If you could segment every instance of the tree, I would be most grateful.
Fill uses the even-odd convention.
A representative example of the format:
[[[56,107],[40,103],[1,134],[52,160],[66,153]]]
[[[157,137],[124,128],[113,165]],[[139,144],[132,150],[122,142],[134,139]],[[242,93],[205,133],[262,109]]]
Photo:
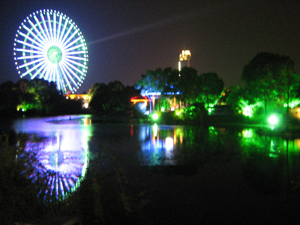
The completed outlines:
[[[141,90],[141,95],[147,95],[147,93],[153,93],[159,92],[163,95],[166,95],[172,98],[176,96],[176,99],[184,103],[188,103],[190,105],[196,103],[205,103],[207,109],[209,103],[215,103],[222,91],[224,87],[224,83],[222,79],[220,79],[216,73],[206,73],[198,76],[196,69],[189,67],[185,67],[180,71],[176,70],[172,70],[172,68],[158,69],[154,71],[148,70],[146,74],[136,83],[135,88]]]
[[[130,99],[135,96],[139,94],[134,88],[129,86],[125,87],[122,82],[118,81],[114,81],[107,84],[102,83],[100,84],[98,83],[93,85],[88,94],[91,98],[90,107],[95,111],[103,113],[106,112],[106,113],[114,111],[115,112],[125,112],[130,111]]]
[[[221,94],[224,88],[224,83],[222,79],[220,79],[216,73],[208,72],[210,73],[204,73],[200,75],[200,80],[202,89],[200,94],[198,97],[198,102],[205,102],[206,104],[206,108],[210,107],[210,105],[214,105]]]
[[[294,62],[287,56],[270,53],[263,52],[258,54],[244,67],[241,79],[246,83],[247,87],[252,89],[265,103],[265,112],[267,112],[267,108],[270,107],[275,108],[282,107],[285,102],[288,107],[291,97],[295,97],[298,90],[299,83],[299,76],[295,73],[294,66]]]
[[[109,93],[108,86],[104,83],[97,83],[96,85],[95,83],[89,91],[89,95],[91,96],[90,105],[89,103],[90,108],[96,111],[101,112],[102,112],[108,109],[109,107]]]
[[[19,103],[16,89],[16,85],[11,81],[9,81],[2,83],[0,86],[0,109],[2,112],[6,112],[11,113],[15,111]]]
[[[109,97],[109,104],[110,108],[107,110],[116,111],[123,111],[123,108],[124,110],[126,104],[123,99],[125,87],[120,81],[112,81],[114,82],[109,82],[107,86],[108,87]],[[128,102],[130,102],[129,100]]]
[[[180,72],[177,85],[176,84],[176,88],[180,90],[181,94],[179,97],[183,101],[191,104],[195,102],[197,97],[201,91],[202,90],[200,78],[199,77],[196,69],[189,67],[184,67]]]
[[[248,117],[251,117],[255,115],[259,115],[263,106],[263,103],[255,92],[255,91],[244,86],[235,86],[231,88],[227,98],[226,101],[227,104],[232,106],[232,109],[236,112],[240,114],[242,114]]]
[[[159,68],[154,71],[151,70],[147,70],[146,74],[141,74],[142,78],[135,84],[135,88],[138,90],[140,90],[142,95],[146,95],[146,93],[155,92],[164,92],[167,85],[168,75],[171,70],[171,68],[167,68],[163,70],[160,68]]]
[[[16,83],[19,102],[18,109],[29,110],[35,110],[40,113],[55,113],[56,107],[63,99],[62,93],[58,91],[54,82],[49,82],[43,79],[36,79],[31,80],[21,79]]]

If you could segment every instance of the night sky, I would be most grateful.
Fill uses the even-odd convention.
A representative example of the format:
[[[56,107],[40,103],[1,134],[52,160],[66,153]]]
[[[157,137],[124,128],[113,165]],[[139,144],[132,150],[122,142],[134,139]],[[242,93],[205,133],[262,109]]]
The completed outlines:
[[[14,66],[13,53],[13,44],[16,31],[21,23],[30,13],[42,9],[52,9],[62,12],[72,19],[82,31],[88,46],[89,56],[89,67],[86,78],[77,93],[87,92],[94,83],[106,83],[117,80],[126,85],[134,85],[148,69],[153,70],[160,68],[172,67],[177,69],[179,55],[184,48],[190,50],[192,55],[191,66],[197,70],[199,74],[209,72],[216,72],[223,80],[226,87],[243,84],[240,79],[243,68],[257,53],[265,51],[288,56],[295,62],[296,73],[300,74],[300,0],[294,0],[239,0],[235,1],[209,0],[188,1],[170,0],[152,0],[148,1],[138,0],[111,0],[107,1],[95,0],[46,0],[6,0],[0,2],[0,83],[10,80],[15,83],[20,79]]]

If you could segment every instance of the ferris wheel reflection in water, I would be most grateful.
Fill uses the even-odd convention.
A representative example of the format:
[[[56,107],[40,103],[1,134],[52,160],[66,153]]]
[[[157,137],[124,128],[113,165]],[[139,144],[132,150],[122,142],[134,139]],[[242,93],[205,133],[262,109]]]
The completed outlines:
[[[32,133],[29,140],[26,144],[26,150],[34,154],[35,160],[36,161],[32,162],[35,169],[30,176],[33,182],[38,182],[42,187],[38,196],[46,201],[63,200],[80,185],[80,181],[84,178],[88,164],[88,154],[89,156],[88,142],[92,132],[89,118],[78,119],[70,121],[66,119],[53,121],[43,121],[41,124],[41,120],[28,120],[21,125],[17,124],[23,129]],[[35,128],[39,136],[40,135],[44,136],[36,138]]]

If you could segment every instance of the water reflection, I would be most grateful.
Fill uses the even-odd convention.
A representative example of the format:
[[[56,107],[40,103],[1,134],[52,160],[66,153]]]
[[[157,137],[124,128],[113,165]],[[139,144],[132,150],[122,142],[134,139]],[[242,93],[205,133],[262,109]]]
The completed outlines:
[[[35,171],[32,173],[31,178],[38,183],[42,179],[47,188],[41,190],[40,194],[45,200],[54,198],[58,199],[62,199],[66,197],[68,193],[75,190],[84,176],[88,165],[88,160],[89,150],[88,145],[89,139],[92,134],[91,118],[87,115],[85,116],[69,116],[49,118],[39,119],[21,119],[16,121],[13,128],[19,133],[27,133],[30,138],[26,145],[26,151],[34,152],[36,154]]]
[[[152,166],[169,165],[174,165],[177,163],[174,157],[176,154],[177,146],[178,142],[182,143],[183,139],[183,135],[181,127],[177,126],[159,126],[156,124],[148,126],[142,127],[139,132],[139,136],[141,143],[141,152],[139,152],[139,159],[142,165]]]
[[[300,139],[288,140],[277,137],[261,136],[257,134],[255,128],[227,128],[184,126],[146,125],[125,125],[91,124],[91,117],[79,116],[60,117],[37,119],[23,119],[15,121],[14,128],[18,133],[38,134],[39,137],[43,137],[42,142],[33,137],[26,147],[29,152],[36,148],[39,161],[36,166],[36,171],[32,175],[37,181],[42,176],[48,188],[41,191],[41,195],[59,198],[64,198],[69,192],[74,190],[79,185],[81,177],[85,176],[85,171],[88,165],[90,137],[94,136],[98,143],[112,146],[124,164],[164,168],[176,168],[178,173],[184,169],[198,169],[207,164],[217,165],[234,161],[238,165],[243,177],[243,181],[254,187],[258,191],[262,193],[273,193],[287,190],[291,184],[300,184],[300,159],[299,155]],[[124,153],[130,156],[132,152],[135,157],[124,157]],[[93,152],[97,152],[97,147],[91,147]],[[128,162],[128,158],[139,163]],[[110,139],[111,135],[118,137]],[[193,167],[181,167],[188,165]]]
[[[240,134],[241,137],[240,142],[244,164],[243,167],[244,176],[248,182],[255,187],[257,191],[264,193],[274,193],[274,192],[287,194],[288,191],[293,189],[292,185],[298,178],[300,173],[299,160],[299,139],[290,140],[278,137],[264,136],[260,136],[255,133],[254,129],[244,129]]]
[[[141,145],[141,151],[138,153],[140,164],[144,166],[163,168],[181,165],[194,165],[200,168],[203,164],[213,162],[226,163],[234,160],[239,163],[245,182],[252,186],[259,192],[263,193],[286,192],[290,184],[295,183],[300,183],[300,159],[299,155],[300,143],[300,139],[290,140],[283,139],[279,137],[261,136],[257,134],[255,128],[244,128],[239,129],[210,127],[208,128],[188,126],[159,126],[155,124],[142,127],[139,132],[139,137]]]

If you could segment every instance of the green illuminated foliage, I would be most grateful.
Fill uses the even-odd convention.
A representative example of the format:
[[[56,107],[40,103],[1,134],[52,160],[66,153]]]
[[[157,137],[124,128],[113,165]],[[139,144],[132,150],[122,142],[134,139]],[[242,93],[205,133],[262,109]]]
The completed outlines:
[[[300,99],[298,98],[296,98],[292,100],[289,102],[289,106],[291,108],[297,107],[296,106],[300,105]],[[284,105],[284,107],[287,107],[288,105],[286,102]]]
[[[282,108],[285,102],[288,107],[290,101],[294,99],[297,95],[298,90],[299,86],[299,76],[295,73],[294,66],[294,62],[287,56],[270,53],[263,52],[256,55],[244,68],[241,79],[246,83],[248,89],[251,89],[253,94],[262,101],[264,102],[265,113],[272,110]]]
[[[254,91],[246,87],[241,86],[237,86],[233,88],[232,88],[226,100],[227,104],[232,105],[232,106],[236,113],[242,114],[248,117],[253,117],[254,115],[258,115],[261,113],[264,106],[263,101],[258,97]]]
[[[241,99],[238,104],[239,104],[239,105],[242,110],[242,114],[248,117],[253,117],[254,113],[256,109],[262,106],[262,103],[261,102],[257,102],[253,104],[249,104],[249,101],[242,99]]]
[[[207,110],[205,108],[203,103],[196,103],[194,104],[189,106],[185,108],[184,109],[184,118],[187,120],[191,120],[201,122],[203,122],[204,116],[208,115],[207,114]]]
[[[30,110],[34,110],[40,113],[55,113],[56,106],[62,101],[63,97],[59,91],[58,91],[54,82],[49,82],[45,80],[41,79],[25,80],[27,79],[20,79],[16,84],[16,90],[18,97],[19,105],[18,103],[17,110],[22,109],[22,111]]]

